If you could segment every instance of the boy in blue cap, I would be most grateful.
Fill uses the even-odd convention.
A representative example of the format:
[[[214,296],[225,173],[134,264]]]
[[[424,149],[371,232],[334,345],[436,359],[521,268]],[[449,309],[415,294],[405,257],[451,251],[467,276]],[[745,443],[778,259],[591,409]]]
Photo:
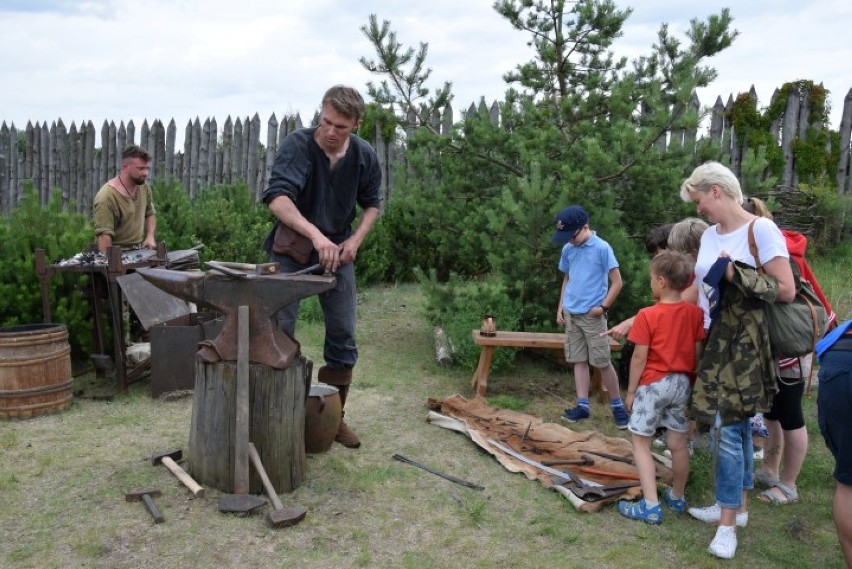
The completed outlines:
[[[571,423],[590,418],[589,388],[590,384],[589,364],[600,369],[602,382],[610,394],[610,403],[614,419],[619,429],[627,429],[629,417],[620,396],[618,378],[611,361],[609,340],[605,333],[608,328],[606,319],[608,311],[623,287],[617,261],[610,245],[589,228],[589,215],[580,205],[571,205],[561,210],[556,219],[556,230],[551,241],[563,246],[558,267],[564,275],[556,318],[557,324],[565,326],[565,360],[573,364],[577,401],[576,407],[564,411],[561,418]]]

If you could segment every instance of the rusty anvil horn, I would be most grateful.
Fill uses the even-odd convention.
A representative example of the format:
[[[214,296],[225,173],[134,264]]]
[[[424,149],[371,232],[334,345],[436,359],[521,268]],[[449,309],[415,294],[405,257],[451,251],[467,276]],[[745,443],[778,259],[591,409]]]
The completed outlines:
[[[155,268],[143,268],[136,271],[146,280],[167,293],[200,306],[216,310],[224,315],[224,323],[221,331],[215,339],[203,343],[198,355],[201,360],[206,362],[233,361],[237,360],[237,312],[239,305],[249,306],[249,334],[251,339],[249,358],[251,362],[258,363],[278,369],[286,368],[301,348],[297,341],[279,329],[276,319],[276,313],[286,306],[302,299],[332,289],[337,282],[334,276],[272,274],[262,275],[247,273],[245,278],[237,278],[214,271],[200,272],[189,272]]]

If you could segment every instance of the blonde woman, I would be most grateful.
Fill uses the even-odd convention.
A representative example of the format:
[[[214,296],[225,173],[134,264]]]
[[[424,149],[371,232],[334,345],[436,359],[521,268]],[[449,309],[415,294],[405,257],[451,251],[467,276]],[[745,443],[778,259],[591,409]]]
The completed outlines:
[[[705,522],[718,524],[716,533],[708,550],[719,558],[733,558],[737,547],[736,526],[746,526],[748,520],[746,492],[753,487],[753,450],[749,417],[768,410],[776,389],[774,369],[762,302],[791,302],[795,294],[794,282],[784,238],[776,225],[768,218],[759,218],[743,209],[743,196],[739,182],[728,168],[716,162],[709,162],[697,167],[681,186],[680,196],[685,201],[695,204],[698,214],[707,218],[712,225],[703,233],[695,268],[700,294],[707,297],[711,324],[704,352],[699,364],[689,413],[701,426],[709,428],[716,452],[716,503],[710,507],[689,509],[690,515]],[[766,274],[762,275],[755,270],[756,262],[749,250],[748,233],[752,220],[755,240]]]

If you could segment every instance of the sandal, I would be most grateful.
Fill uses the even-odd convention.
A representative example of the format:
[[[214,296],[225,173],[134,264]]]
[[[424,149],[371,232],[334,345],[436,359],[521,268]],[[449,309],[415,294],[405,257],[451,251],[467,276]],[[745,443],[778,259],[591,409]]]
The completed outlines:
[[[798,501],[798,493],[796,488],[791,488],[779,482],[772,487],[762,492],[758,496],[759,500],[775,505],[785,505],[794,503]],[[773,492],[773,488],[780,490],[784,497],[783,499],[779,498],[775,492]]]
[[[621,499],[618,503],[618,510],[621,515],[630,519],[643,521],[650,524],[658,525],[662,523],[662,512],[659,504],[652,508],[647,508],[644,498],[636,502],[629,502]]]
[[[759,483],[763,486],[769,489],[773,487],[777,487],[780,483],[780,479],[777,477],[773,477],[769,475],[762,469],[759,469],[754,472],[753,476],[755,481]]]

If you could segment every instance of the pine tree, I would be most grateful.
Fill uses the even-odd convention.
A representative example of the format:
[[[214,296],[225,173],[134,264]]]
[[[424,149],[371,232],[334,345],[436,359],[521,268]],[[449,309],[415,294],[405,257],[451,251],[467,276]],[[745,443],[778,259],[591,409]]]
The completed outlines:
[[[422,43],[417,51],[400,45],[387,20],[380,25],[374,15],[362,29],[376,50],[377,60],[361,59],[363,66],[384,78],[379,84],[368,84],[369,94],[380,104],[398,109],[400,123],[412,134],[407,141],[405,171],[398,177],[395,197],[387,212],[399,243],[405,243],[405,262],[434,269],[439,279],[454,273],[501,280],[511,298],[522,300],[521,328],[552,330],[561,277],[556,270],[559,249],[549,243],[556,211],[571,203],[580,203],[590,212],[592,228],[614,246],[626,285],[617,304],[614,317],[629,316],[648,299],[642,239],[649,227],[684,217],[692,211],[677,197],[680,182],[699,159],[691,145],[666,150],[665,137],[671,131],[696,128],[700,117],[691,107],[694,91],[715,79],[715,71],[702,62],[730,45],[736,35],[728,9],[703,21],[692,20],[684,43],[671,35],[664,23],[649,53],[631,62],[614,56],[612,49],[631,10],[618,10],[613,2],[598,0],[499,0],[494,7],[514,29],[529,36],[535,58],[504,74],[508,87],[496,122],[482,105],[443,133],[438,128],[439,111],[452,101],[452,83],[429,89],[428,45]]]

